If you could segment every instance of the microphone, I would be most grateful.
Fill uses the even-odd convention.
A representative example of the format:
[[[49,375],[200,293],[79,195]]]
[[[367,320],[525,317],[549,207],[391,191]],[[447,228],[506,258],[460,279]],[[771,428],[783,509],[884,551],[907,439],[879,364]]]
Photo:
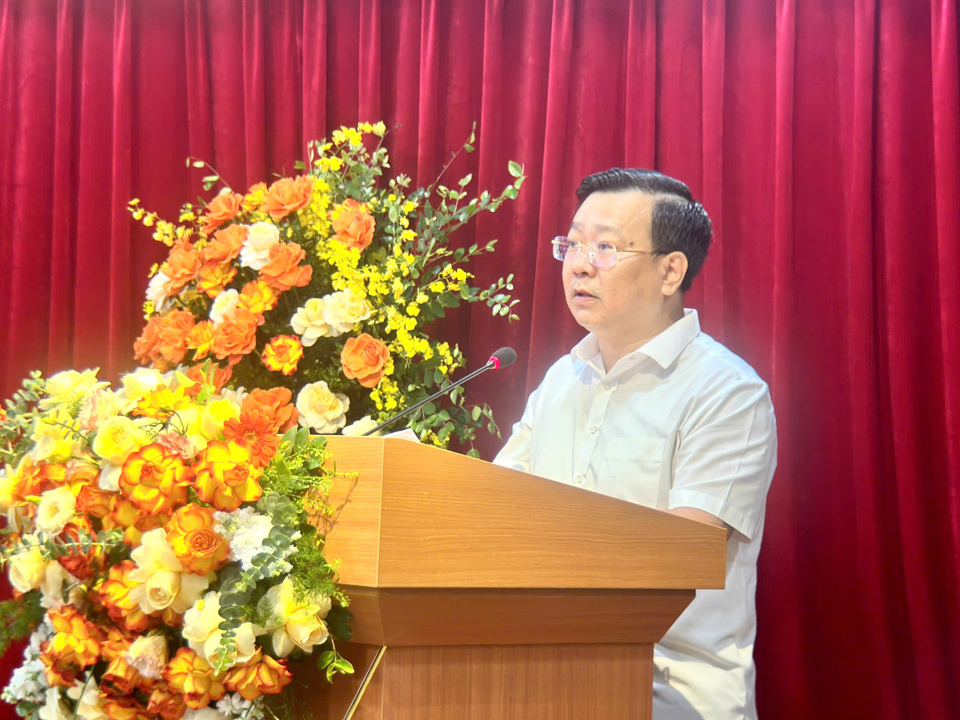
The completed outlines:
[[[496,370],[508,367],[516,361],[517,357],[516,351],[510,347],[503,347],[494,352],[483,367],[469,374],[412,406],[407,408],[363,434],[362,436],[372,435],[387,426],[415,411],[426,404],[440,397],[489,370]]]

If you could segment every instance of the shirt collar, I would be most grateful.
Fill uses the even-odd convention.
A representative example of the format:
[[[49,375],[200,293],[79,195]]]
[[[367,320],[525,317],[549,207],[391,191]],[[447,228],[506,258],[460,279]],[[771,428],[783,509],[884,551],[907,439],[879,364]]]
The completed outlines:
[[[649,357],[665,369],[674,363],[685,348],[701,331],[697,310],[684,308],[684,317],[674,323],[636,350],[622,358],[618,364],[623,366],[634,365],[645,357]],[[592,333],[587,336],[571,350],[571,356],[588,364],[600,375],[604,375],[604,370],[596,337]]]

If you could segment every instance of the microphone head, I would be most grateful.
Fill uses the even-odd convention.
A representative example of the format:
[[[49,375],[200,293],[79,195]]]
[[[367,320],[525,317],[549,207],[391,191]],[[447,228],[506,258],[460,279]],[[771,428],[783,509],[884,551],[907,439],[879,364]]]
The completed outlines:
[[[507,367],[511,365],[516,361],[517,357],[516,351],[510,347],[503,347],[494,352],[488,361],[488,364],[493,364],[494,369],[499,369]]]

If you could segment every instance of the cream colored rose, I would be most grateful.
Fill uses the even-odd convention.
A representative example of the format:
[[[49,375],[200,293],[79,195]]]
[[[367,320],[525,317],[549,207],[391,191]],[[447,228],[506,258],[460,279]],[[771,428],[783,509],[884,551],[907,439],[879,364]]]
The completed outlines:
[[[260,602],[259,610],[270,619],[265,628],[273,631],[271,636],[274,652],[281,657],[287,656],[297,647],[309,653],[315,645],[325,642],[329,633],[323,620],[331,608],[330,598],[326,596],[316,596],[298,599],[292,581],[288,578],[281,583],[271,588]]]
[[[67,695],[76,702],[76,716],[82,720],[106,720],[108,716],[104,712],[100,698],[100,688],[91,673],[86,679],[77,679],[73,687],[67,689]]]
[[[126,401],[125,410],[132,409],[140,399],[159,387],[163,382],[163,375],[158,371],[151,368],[139,368],[134,371],[125,375],[121,379],[123,397]]]
[[[219,325],[228,320],[232,319],[239,301],[239,294],[237,290],[233,289],[229,289],[218,294],[211,306],[209,317],[215,326]]]
[[[318,338],[331,336],[332,334],[329,327],[324,318],[324,302],[322,298],[312,298],[307,300],[303,306],[298,309],[291,319],[291,326],[296,333],[301,336],[301,342],[304,347],[312,347]]]
[[[357,437],[362,436],[367,432],[371,430],[378,425],[377,421],[368,416],[364,416],[353,423],[343,428],[341,434],[345,436],[352,436]],[[382,435],[382,430],[374,435],[377,436]]]
[[[30,547],[11,556],[7,560],[9,582],[19,593],[26,593],[39,587],[44,578],[47,561],[37,547]],[[35,539],[24,538],[28,542],[35,542]]]
[[[356,295],[350,289],[329,294],[323,298],[324,318],[329,327],[332,335],[337,336],[352,330],[355,324],[369,318],[372,313],[372,309],[365,299]]]
[[[132,453],[149,443],[149,438],[145,431],[131,419],[125,416],[119,415],[108,419],[102,424],[93,441],[92,448],[95,454],[112,465],[121,466]]]
[[[248,234],[241,247],[240,258],[241,265],[258,271],[268,263],[270,249],[280,241],[279,231],[275,225],[265,222],[252,223],[248,228]]]
[[[45,390],[48,396],[40,401],[38,405],[41,409],[46,410],[61,405],[71,405],[99,387],[104,387],[108,384],[97,380],[98,368],[81,372],[70,370],[59,372],[48,378],[45,384]]]
[[[38,710],[38,717],[42,720],[73,720],[74,715],[67,704],[61,696],[61,689],[57,687],[46,689],[46,701],[43,707]]]
[[[332,392],[325,381],[317,381],[303,387],[297,396],[296,407],[299,413],[299,425],[313,429],[320,434],[331,434],[335,433],[346,424],[346,413],[349,408],[349,400],[346,395]]]
[[[167,541],[165,529],[160,528],[143,533],[141,545],[132,551],[131,556],[138,567],[130,573],[129,579],[138,584],[129,592],[130,599],[138,603],[142,611],[148,614],[170,608],[177,613],[185,613],[208,587],[214,575],[204,577],[183,571],[182,565]]]
[[[73,576],[55,560],[49,560],[46,565],[39,587],[41,594],[41,605],[46,608],[60,607],[65,601],[63,592],[64,584],[74,585],[78,580]]]
[[[169,650],[165,636],[159,633],[152,633],[145,635],[140,635],[132,644],[126,654],[126,659],[129,665],[138,671],[143,677],[151,679],[158,679],[169,661]]]
[[[51,534],[58,534],[74,516],[76,508],[76,499],[69,487],[64,486],[44,492],[40,497],[37,511],[36,524],[38,530]]]
[[[219,626],[223,619],[219,614],[220,604],[220,593],[211,591],[198,600],[194,604],[184,615],[184,626],[181,633],[191,649],[210,664],[217,662],[217,652],[222,634]],[[235,635],[235,655],[230,659],[229,666],[248,661],[256,652],[255,638],[260,629],[248,622],[240,626]]]
[[[166,290],[166,286],[170,283],[171,278],[160,270],[152,276],[145,292],[148,301],[152,302],[156,311],[162,313],[166,308],[168,297]]]

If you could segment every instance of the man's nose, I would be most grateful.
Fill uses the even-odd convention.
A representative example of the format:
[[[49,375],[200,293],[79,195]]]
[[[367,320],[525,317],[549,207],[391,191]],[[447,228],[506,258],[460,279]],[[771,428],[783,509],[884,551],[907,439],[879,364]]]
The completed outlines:
[[[589,275],[594,273],[596,269],[591,261],[589,248],[583,245],[579,245],[567,251],[573,255],[570,259],[572,271],[577,274],[584,274]]]

